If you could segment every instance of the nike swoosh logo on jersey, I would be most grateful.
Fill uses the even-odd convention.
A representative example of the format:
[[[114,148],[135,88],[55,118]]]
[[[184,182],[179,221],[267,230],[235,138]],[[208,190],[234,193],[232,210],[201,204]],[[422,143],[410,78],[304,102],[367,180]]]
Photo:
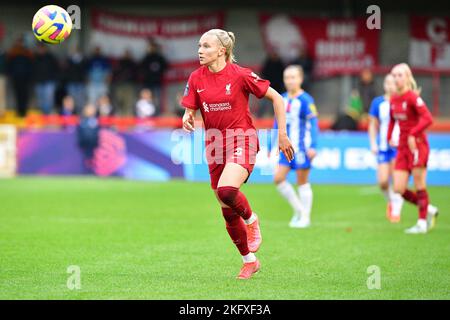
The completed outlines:
[[[206,89],[197,89],[197,93],[200,93],[204,91]]]

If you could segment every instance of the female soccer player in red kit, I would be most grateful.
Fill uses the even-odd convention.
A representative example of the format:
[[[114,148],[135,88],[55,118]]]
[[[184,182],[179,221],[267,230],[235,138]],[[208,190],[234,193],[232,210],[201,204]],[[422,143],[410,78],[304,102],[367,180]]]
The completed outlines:
[[[234,34],[220,29],[212,29],[201,36],[198,46],[199,61],[201,66],[190,75],[181,104],[186,108],[183,118],[183,128],[189,132],[194,130],[194,117],[199,108],[205,125],[206,141],[206,153],[211,180],[211,186],[221,207],[227,231],[243,258],[244,262],[237,279],[248,279],[260,269],[260,263],[254,253],[258,250],[262,240],[257,216],[252,210],[245,196],[239,189],[248,179],[254,166],[259,146],[256,130],[252,123],[248,104],[249,94],[253,94],[259,98],[265,97],[272,101],[279,126],[279,148],[285,155],[288,160],[292,160],[294,151],[286,132],[286,122],[283,98],[271,87],[269,81],[262,79],[249,69],[241,67],[234,63],[233,49],[235,42]]]
[[[388,140],[392,146],[393,143],[391,139],[395,121],[399,123],[400,135],[398,148],[393,176],[394,184],[394,191],[401,194],[405,200],[417,206],[419,211],[419,218],[416,225],[404,231],[409,234],[420,234],[425,233],[433,227],[437,211],[436,207],[429,205],[429,199],[426,187],[426,182],[427,164],[429,153],[429,145],[425,131],[432,123],[432,116],[423,100],[419,95],[420,91],[418,89],[410,68],[406,63],[396,65],[392,70],[392,74],[397,88],[397,93],[391,97],[391,120],[389,123],[388,136]],[[407,189],[409,177],[412,173],[416,192]]]

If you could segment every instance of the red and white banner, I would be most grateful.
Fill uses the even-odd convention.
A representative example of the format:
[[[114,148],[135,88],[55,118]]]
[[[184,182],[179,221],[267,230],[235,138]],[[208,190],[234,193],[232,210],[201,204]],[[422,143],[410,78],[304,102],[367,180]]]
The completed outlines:
[[[410,36],[411,34],[409,57],[411,65],[418,67],[427,67],[450,68],[450,18],[442,17],[434,17],[412,16],[410,18]]]
[[[154,17],[116,13],[100,10],[93,10],[91,23],[92,29],[90,43],[91,47],[99,46],[103,52],[112,58],[119,58],[128,48],[136,59],[141,59],[147,53],[148,39],[153,37],[161,46],[162,52],[170,64],[170,68],[166,75],[166,81],[185,81],[193,70],[199,66],[197,52],[198,40],[203,33],[213,28],[224,28],[224,12],[216,12],[200,15],[196,15],[169,17]]]
[[[294,60],[303,49],[313,60],[314,66],[314,75],[319,76],[330,76],[340,74],[349,74],[358,72],[365,67],[371,67],[377,64],[378,60],[379,36],[379,30],[366,28],[366,18],[345,19],[311,18],[302,18],[297,16],[283,15],[261,14],[260,19],[266,50],[275,50],[287,62]]]

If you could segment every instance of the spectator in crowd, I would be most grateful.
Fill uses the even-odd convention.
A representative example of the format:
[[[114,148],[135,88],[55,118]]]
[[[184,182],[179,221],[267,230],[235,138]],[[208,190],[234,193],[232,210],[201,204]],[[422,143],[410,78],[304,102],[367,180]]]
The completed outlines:
[[[68,56],[64,63],[65,67],[66,87],[67,94],[73,97],[74,101],[75,101],[76,111],[77,114],[81,114],[81,108],[85,105],[86,99],[86,92],[85,88],[86,72],[87,63],[85,58],[83,54],[77,46]]]
[[[150,117],[154,115],[156,109],[154,104],[153,101],[152,91],[149,89],[145,88],[140,91],[140,98],[138,101],[137,100],[135,113],[138,118],[145,118]]]
[[[69,123],[73,123],[71,118],[74,114],[75,116],[76,108],[75,101],[73,97],[69,95],[65,95],[62,99],[62,101],[59,110],[61,116],[63,121],[62,120],[61,127],[72,132],[73,128]]]
[[[71,95],[67,95],[62,99],[61,114],[63,116],[70,116],[74,115],[76,111],[76,107],[75,100]]]
[[[284,92],[285,90],[283,80],[283,73],[285,66],[282,60],[275,50],[271,50],[263,64],[261,71],[261,77],[270,81],[273,88],[279,92]]]
[[[0,118],[4,113],[6,109],[6,54],[2,47],[0,47]]]
[[[362,117],[367,114],[372,101],[376,96],[375,92],[373,74],[370,69],[366,68],[361,71],[358,81],[357,87],[352,90],[350,95],[348,104],[343,112],[339,113],[332,127],[332,130],[346,130],[353,131],[358,130],[358,124]]]
[[[66,73],[64,72],[59,72],[57,79],[57,83],[55,91],[54,99],[54,103],[57,110],[56,110],[58,114],[60,114],[62,109],[61,110],[62,106],[64,97],[68,95],[67,91],[66,78]],[[64,59],[60,59],[59,69],[64,71],[64,66],[65,62]]]
[[[137,68],[137,64],[133,61],[130,50],[126,50],[113,69],[113,99],[114,103],[118,108],[120,110],[120,114],[125,115],[131,115],[133,112],[133,104],[135,100],[136,94],[136,86],[137,74],[136,76]]]
[[[87,63],[87,77],[88,81],[87,88],[88,103],[94,103],[102,96],[109,94],[109,86],[111,79],[111,65],[109,59],[102,54],[100,47],[96,47],[93,54],[90,58]]]
[[[357,90],[360,98],[362,102],[362,113],[368,113],[372,100],[375,98],[376,94],[373,74],[371,70],[367,68],[365,68],[361,71]]]
[[[271,50],[263,64],[261,72],[261,77],[270,81],[271,85],[277,92],[281,93],[285,91],[284,87],[283,78],[283,73],[285,65],[280,57],[275,50]],[[273,109],[271,103],[266,99],[261,99],[260,104],[257,114],[258,117],[262,117],[269,111],[271,116],[273,113]]]
[[[336,119],[331,128],[333,130],[340,131],[338,130],[354,131],[358,130],[358,123],[360,119],[363,112],[363,104],[360,96],[358,90],[353,89],[350,96],[349,102],[344,111],[344,112],[339,113]]]
[[[33,78],[35,82],[35,92],[38,106],[44,114],[48,115],[52,112],[55,102],[55,94],[59,67],[59,63],[55,56],[49,51],[47,45],[43,43],[38,43],[33,65]]]
[[[17,114],[21,117],[25,116],[27,111],[30,95],[30,89],[32,78],[32,74],[31,72],[33,64],[33,56],[31,51],[25,45],[23,37],[19,37],[14,43],[7,55],[7,73],[14,92],[14,98],[15,96]]]
[[[176,93],[176,108],[175,113],[178,117],[182,117],[183,116],[185,111],[185,107],[181,104],[184,94],[183,90]]]
[[[155,116],[161,114],[161,88],[164,74],[168,67],[168,63],[164,56],[160,52],[159,47],[155,41],[151,39],[148,45],[148,51],[141,63],[140,69],[142,73],[143,86],[146,88],[151,90],[153,94],[153,98],[155,102],[156,110]]]
[[[114,108],[108,95],[103,95],[98,99],[97,104],[98,115],[103,117],[110,116],[114,115],[115,113],[115,108]]]
[[[100,128],[98,120],[96,116],[97,111],[95,105],[88,103],[83,109],[79,124],[77,128],[77,133],[78,145],[82,151],[83,157],[83,162],[85,166],[87,172],[92,172],[92,168],[91,163],[94,156],[95,149],[98,147],[99,141],[99,132]]]
[[[304,72],[304,80],[302,86],[303,87],[305,91],[310,92],[311,90],[311,84],[313,68],[313,60],[308,55],[305,47],[300,47],[298,51],[298,53],[297,57],[292,60],[292,61],[288,64],[299,65],[303,68]]]

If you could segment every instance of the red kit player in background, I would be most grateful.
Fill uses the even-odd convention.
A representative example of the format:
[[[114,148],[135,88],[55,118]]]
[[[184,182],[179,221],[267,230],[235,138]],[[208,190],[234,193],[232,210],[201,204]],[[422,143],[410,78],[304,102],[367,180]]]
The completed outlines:
[[[400,135],[398,148],[393,176],[394,184],[394,191],[402,195],[405,200],[417,206],[419,211],[419,218],[416,225],[404,231],[409,234],[420,234],[427,233],[434,225],[436,216],[438,211],[436,207],[429,205],[429,197],[426,188],[427,163],[429,154],[429,145],[425,131],[433,122],[431,114],[420,95],[420,91],[412,74],[411,70],[407,64],[403,63],[397,65],[392,69],[392,73],[398,92],[391,97],[391,120],[389,124],[388,135],[388,140],[393,147],[392,137],[395,121],[399,123]],[[416,192],[407,189],[409,177],[412,173]]]
[[[234,63],[233,49],[235,42],[234,34],[220,29],[212,29],[201,36],[198,46],[198,53],[201,66],[190,75],[181,104],[186,108],[183,118],[183,128],[190,132],[194,130],[194,118],[197,110],[200,109],[206,131],[206,153],[211,180],[211,186],[220,205],[228,233],[242,256],[244,262],[237,279],[248,279],[260,269],[260,263],[254,253],[258,250],[262,240],[257,216],[252,210],[246,197],[239,189],[247,180],[252,171],[259,148],[257,133],[252,121],[248,104],[249,94],[253,94],[258,98],[265,97],[272,101],[279,126],[279,148],[285,155],[288,160],[292,160],[294,151],[287,135],[285,113],[283,98],[270,85],[269,81],[262,79],[250,70]]]

